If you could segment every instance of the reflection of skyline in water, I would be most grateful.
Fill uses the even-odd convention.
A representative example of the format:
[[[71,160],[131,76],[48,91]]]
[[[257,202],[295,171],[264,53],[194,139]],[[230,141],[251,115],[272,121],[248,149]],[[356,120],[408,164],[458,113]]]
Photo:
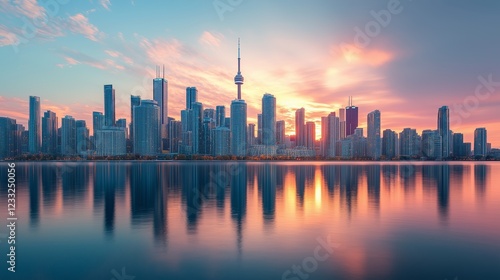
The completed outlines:
[[[225,209],[227,196],[230,192],[231,215],[238,225],[245,220],[248,187],[257,183],[264,225],[272,226],[277,214],[277,195],[283,196],[284,189],[289,188],[295,192],[298,211],[304,211],[307,190],[314,190],[319,179],[326,194],[331,200],[338,194],[341,206],[347,215],[355,214],[357,208],[359,187],[366,188],[369,208],[375,211],[380,208],[382,188],[390,191],[399,182],[404,194],[414,193],[417,186],[417,178],[421,178],[422,188],[428,196],[434,193],[440,217],[445,221],[449,213],[450,187],[450,177],[459,182],[464,175],[470,173],[470,166],[428,165],[381,165],[377,164],[359,165],[313,165],[239,164],[214,164],[160,165],[150,162],[127,164],[104,163],[98,162],[92,165],[86,164],[76,164],[68,168],[63,168],[50,165],[38,164],[31,165],[18,175],[28,176],[29,196],[30,224],[35,227],[39,221],[40,208],[52,209],[57,200],[57,191],[61,191],[63,208],[82,203],[89,193],[93,193],[93,204],[96,212],[102,211],[104,222],[104,231],[108,234],[113,234],[116,214],[116,196],[124,197],[126,192],[130,192],[130,214],[132,226],[153,223],[154,235],[158,237],[166,235],[167,200],[182,198],[187,233],[196,234],[199,221],[202,217],[204,209],[209,206],[217,208],[217,212],[222,217]],[[485,198],[488,172],[490,167],[482,164],[473,165],[475,193],[477,199]],[[286,177],[292,175],[295,185],[285,185]],[[237,172],[238,176],[231,176],[231,172]],[[89,185],[89,177],[93,182]]]
[[[317,164],[264,162],[260,163],[230,162],[215,163],[193,162],[180,163],[134,162],[117,163],[97,162],[70,165],[66,168],[61,168],[62,164],[27,164],[18,166],[20,196],[25,195],[30,228],[39,228],[43,226],[45,213],[64,213],[88,207],[100,223],[96,223],[106,240],[118,240],[124,225],[133,231],[148,230],[156,247],[171,249],[173,245],[182,240],[182,236],[191,236],[193,242],[207,234],[207,229],[216,231],[220,225],[220,238],[224,239],[224,245],[235,249],[237,260],[243,263],[250,257],[251,245],[260,234],[271,237],[285,227],[298,231],[294,224],[307,223],[310,227],[337,225],[339,218],[354,225],[362,220],[377,226],[392,210],[420,207],[420,212],[411,213],[397,219],[415,219],[419,217],[436,217],[442,227],[450,227],[454,211],[466,204],[486,201],[492,189],[492,166],[484,164],[451,165],[443,164]],[[2,187],[0,193],[6,195],[6,190]],[[455,199],[465,197],[466,202]],[[229,233],[224,227],[230,224]]]

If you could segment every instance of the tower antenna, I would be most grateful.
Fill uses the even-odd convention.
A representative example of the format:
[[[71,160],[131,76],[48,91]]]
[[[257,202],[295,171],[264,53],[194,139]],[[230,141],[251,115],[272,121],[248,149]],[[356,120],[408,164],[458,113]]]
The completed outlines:
[[[241,73],[241,67],[240,69],[241,64],[240,47],[240,38],[238,38],[238,70],[237,74],[234,79],[235,83],[237,86],[237,96],[238,100],[241,100],[241,86],[244,82],[244,79]]]
[[[163,79],[165,79],[165,66],[163,63]]]
[[[241,57],[240,54],[240,38],[238,38],[238,73],[241,73],[240,64]]]

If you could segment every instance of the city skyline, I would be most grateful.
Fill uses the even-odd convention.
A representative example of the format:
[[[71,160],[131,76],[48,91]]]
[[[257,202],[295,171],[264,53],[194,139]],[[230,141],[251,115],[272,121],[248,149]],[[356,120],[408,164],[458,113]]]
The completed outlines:
[[[446,104],[450,109],[450,129],[464,133],[464,141],[473,142],[474,128],[483,127],[489,128],[488,139],[494,147],[500,146],[500,133],[492,128],[499,124],[495,118],[495,110],[500,104],[499,94],[492,93],[485,99],[475,99],[474,90],[485,81],[499,81],[497,48],[500,42],[474,44],[477,51],[472,55],[471,45],[455,46],[447,38],[461,38],[460,26],[451,28],[441,23],[435,11],[426,14],[446,36],[439,38],[440,33],[431,34],[436,49],[422,42],[420,49],[406,46],[424,38],[421,31],[411,33],[414,38],[408,38],[407,30],[420,31],[411,19],[429,4],[401,2],[401,12],[391,18],[399,24],[390,24],[366,46],[350,53],[340,52],[344,43],[352,47],[357,27],[362,28],[375,19],[372,14],[387,8],[387,1],[348,5],[318,1],[318,5],[299,3],[287,5],[287,13],[275,16],[288,22],[287,26],[273,25],[269,18],[279,1],[265,4],[244,2],[225,13],[222,21],[211,3],[199,3],[188,9],[205,20],[203,24],[194,22],[188,32],[175,32],[175,26],[187,23],[179,15],[164,23],[154,10],[164,10],[145,3],[122,3],[113,1],[107,6],[87,2],[74,5],[60,5],[57,16],[50,17],[54,29],[61,28],[61,20],[71,21],[70,29],[49,34],[49,40],[40,35],[16,46],[18,53],[14,52],[15,41],[4,39],[21,37],[22,24],[7,17],[2,19],[0,56],[6,60],[2,67],[17,65],[15,69],[5,69],[3,86],[0,93],[0,115],[13,118],[28,128],[28,95],[41,96],[42,111],[51,110],[61,118],[67,114],[91,124],[93,111],[105,112],[101,97],[103,84],[113,84],[116,94],[116,119],[126,117],[129,123],[130,95],[139,95],[144,99],[151,99],[155,65],[165,65],[165,77],[169,84],[169,116],[179,120],[186,86],[197,87],[205,108],[225,105],[227,110],[236,93],[233,85],[235,44],[238,37],[242,37],[245,54],[243,59],[246,80],[243,94],[248,106],[248,123],[257,123],[257,115],[261,108],[260,100],[265,91],[273,94],[278,101],[276,120],[286,120],[286,134],[294,134],[294,116],[297,109],[306,107],[306,121],[314,121],[319,140],[321,117],[345,107],[349,96],[354,96],[353,104],[360,108],[359,126],[367,131],[365,114],[378,109],[384,114],[381,131],[389,128],[398,132],[408,126],[420,132],[426,129],[435,129],[435,109]],[[472,17],[464,23],[478,32],[470,32],[471,42],[476,42],[490,34],[490,25],[481,24],[484,20],[497,21],[493,12],[498,3],[490,2],[482,6],[461,7],[449,17],[459,17],[461,11],[469,11]],[[124,25],[122,30],[112,27],[110,19],[123,20],[116,12],[133,10],[152,12],[149,24],[154,27]],[[29,10],[34,14],[49,13],[38,3],[13,10],[9,3],[1,3],[1,12],[24,16],[30,19]],[[21,73],[29,73],[28,68],[43,74],[31,76],[32,83],[16,83]],[[264,21],[255,24],[250,19],[258,13],[264,15]],[[189,7],[177,7],[175,3],[161,3],[167,7],[175,7],[182,14]],[[300,15],[306,23],[290,23],[289,18]],[[335,21],[329,13],[322,12],[327,7],[340,17]],[[268,31],[263,35],[255,34],[255,29]],[[36,95],[29,87],[38,83]],[[444,58],[434,62],[438,51]],[[46,59],[25,61],[38,56]],[[455,64],[464,67],[450,67],[450,60]],[[442,48],[455,49],[445,53]],[[460,121],[451,121],[457,115]],[[439,69],[443,75],[435,75]]]

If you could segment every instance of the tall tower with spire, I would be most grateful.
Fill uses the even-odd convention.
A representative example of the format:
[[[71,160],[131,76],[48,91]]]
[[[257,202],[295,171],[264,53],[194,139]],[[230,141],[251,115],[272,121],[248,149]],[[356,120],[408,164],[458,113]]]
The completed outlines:
[[[245,101],[241,99],[241,86],[244,80],[243,76],[241,75],[240,62],[240,41],[238,38],[238,72],[234,79],[237,86],[237,99],[233,100],[231,104],[231,120],[230,124],[231,130],[231,154],[237,156],[245,156],[247,151],[247,105]]]
[[[240,49],[240,40],[238,37],[238,70],[237,74],[234,79],[235,83],[237,86],[237,99],[240,100],[241,100],[241,86],[244,82],[244,78],[241,73],[241,67],[240,69],[241,64]]]
[[[165,77],[165,68],[163,65],[163,72],[161,76],[160,66],[157,66],[156,71],[156,78],[153,79],[153,100],[156,101],[159,108],[160,114],[160,122],[161,128],[160,132],[162,141],[162,149],[166,148],[167,131],[168,117],[168,83]]]

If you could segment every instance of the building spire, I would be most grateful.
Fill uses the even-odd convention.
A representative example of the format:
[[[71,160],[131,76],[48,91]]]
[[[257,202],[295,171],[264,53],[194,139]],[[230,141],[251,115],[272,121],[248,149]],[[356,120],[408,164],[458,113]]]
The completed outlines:
[[[244,82],[244,78],[241,74],[241,65],[240,46],[240,38],[238,38],[238,70],[237,74],[234,79],[235,83],[237,86],[237,99],[240,100],[241,100],[241,86]]]
[[[240,55],[240,38],[238,38],[238,74],[242,73],[241,72],[240,65],[241,56]]]

